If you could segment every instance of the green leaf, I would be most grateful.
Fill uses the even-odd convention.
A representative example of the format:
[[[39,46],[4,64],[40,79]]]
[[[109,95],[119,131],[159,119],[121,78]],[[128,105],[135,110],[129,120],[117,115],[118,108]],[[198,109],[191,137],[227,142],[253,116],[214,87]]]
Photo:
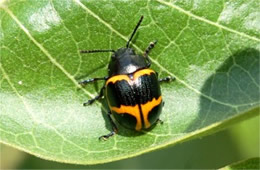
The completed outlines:
[[[259,14],[256,0],[240,1],[177,1],[171,2],[159,0],[121,1],[68,1],[49,0],[8,1],[0,1],[1,24],[0,31],[1,42],[0,89],[0,139],[2,143],[7,144],[42,158],[62,162],[81,164],[89,164],[102,163],[130,157],[207,134],[212,133],[237,121],[246,119],[259,113],[259,61],[260,36]],[[140,55],[152,40],[158,40],[157,44],[151,53],[152,68],[158,72],[160,77],[170,75],[176,77],[176,81],[161,85],[165,104],[161,118],[165,122],[142,134],[125,129],[119,126],[119,134],[106,141],[98,141],[98,137],[108,133],[111,129],[106,114],[106,103],[104,99],[88,107],[83,107],[82,103],[97,95],[103,83],[89,85],[81,89],[77,82],[84,79],[106,76],[110,54],[103,53],[81,55],[79,51],[85,49],[117,49],[124,46],[141,15],[145,16],[144,20],[134,40],[132,45]]]
[[[260,158],[252,158],[250,159],[249,159],[238,162],[232,164],[224,167],[220,169],[222,170],[226,170],[241,169],[259,169],[260,167]]]

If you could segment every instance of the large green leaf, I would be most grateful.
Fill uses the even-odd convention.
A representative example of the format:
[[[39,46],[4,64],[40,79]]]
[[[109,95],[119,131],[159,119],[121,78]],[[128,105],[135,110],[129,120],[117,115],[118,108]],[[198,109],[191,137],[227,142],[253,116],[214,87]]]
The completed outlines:
[[[1,63],[0,68],[1,76],[0,81],[1,111],[0,118],[1,142],[15,147],[43,158],[57,161],[82,164],[91,164],[111,161],[138,155],[145,152],[201,136],[227,126],[231,123],[258,114],[259,110],[259,55],[260,41],[259,34],[260,30],[257,0],[238,1],[177,1],[171,2],[159,0],[123,1],[67,1],[49,0],[7,1],[0,1],[1,23]],[[145,16],[144,20],[133,42],[133,47],[141,54],[149,43],[155,39],[159,42],[151,53],[152,63],[152,68],[159,72],[161,78],[168,75],[176,76],[176,81],[169,84],[162,84],[162,91],[165,104],[161,118],[165,122],[148,132],[141,134],[119,127],[119,134],[107,141],[98,141],[98,137],[108,133],[111,129],[106,116],[105,100],[83,108],[82,103],[95,96],[98,92],[103,83],[90,85],[83,89],[78,85],[77,81],[93,77],[102,77],[107,75],[107,67],[110,55],[105,53],[81,55],[79,51],[83,49],[116,49],[125,45],[128,38],[141,15]]]

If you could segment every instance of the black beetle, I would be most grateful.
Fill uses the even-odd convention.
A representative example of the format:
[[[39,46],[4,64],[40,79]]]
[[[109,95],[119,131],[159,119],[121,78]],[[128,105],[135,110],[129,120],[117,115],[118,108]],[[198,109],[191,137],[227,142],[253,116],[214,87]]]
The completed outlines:
[[[102,136],[98,139],[107,139],[115,134],[118,130],[112,118],[112,115],[117,122],[124,127],[138,131],[149,128],[158,122],[164,102],[163,102],[159,83],[164,81],[168,82],[175,79],[169,76],[162,79],[158,79],[158,73],[149,68],[151,64],[148,54],[155,45],[157,41],[150,43],[143,55],[137,55],[133,49],[129,47],[130,43],[143,19],[142,15],[125,47],[116,50],[84,50],[80,53],[89,53],[112,52],[111,60],[108,67],[108,76],[106,77],[89,79],[79,83],[82,85],[99,80],[104,80],[105,84],[101,89],[99,95],[85,103],[84,106],[91,104],[102,97],[105,96],[110,110],[108,114],[109,116],[109,121],[111,122],[113,129],[109,134]]]

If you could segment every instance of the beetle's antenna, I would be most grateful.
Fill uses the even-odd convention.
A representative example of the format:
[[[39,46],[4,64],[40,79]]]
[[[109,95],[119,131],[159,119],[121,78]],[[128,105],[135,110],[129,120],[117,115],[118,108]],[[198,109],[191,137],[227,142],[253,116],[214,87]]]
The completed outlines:
[[[126,45],[127,49],[128,48],[131,41],[137,30],[141,23],[143,19],[143,17],[142,15],[134,30],[131,35],[131,36]]]
[[[113,52],[114,54],[115,51],[111,49],[106,49],[108,50],[81,50],[80,53],[98,53],[101,52],[99,53],[104,52]]]

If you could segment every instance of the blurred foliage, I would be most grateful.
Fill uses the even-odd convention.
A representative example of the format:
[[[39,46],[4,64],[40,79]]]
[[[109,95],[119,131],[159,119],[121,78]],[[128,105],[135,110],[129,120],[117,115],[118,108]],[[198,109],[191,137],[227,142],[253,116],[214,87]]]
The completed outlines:
[[[260,168],[260,159],[259,157],[257,158],[253,158],[237,162],[238,163],[234,163],[223,168],[220,169],[223,170],[230,170],[243,169],[247,169],[252,170],[250,169],[255,169],[259,170]]]
[[[226,166],[235,162],[253,157],[259,157],[259,116],[240,123],[233,126],[224,131],[219,132],[212,135],[197,139],[159,150],[133,158],[128,159],[115,162],[98,165],[88,166],[83,166],[64,164],[43,160],[34,156],[24,154],[23,162],[16,163],[14,161],[9,168],[26,169],[77,169],[109,169],[107,168],[116,169],[124,169],[128,168],[137,169],[173,169],[183,168],[192,169],[209,168],[214,169]],[[7,165],[2,159],[8,156],[12,157],[9,151],[4,157],[1,154],[1,161],[2,165]]]

